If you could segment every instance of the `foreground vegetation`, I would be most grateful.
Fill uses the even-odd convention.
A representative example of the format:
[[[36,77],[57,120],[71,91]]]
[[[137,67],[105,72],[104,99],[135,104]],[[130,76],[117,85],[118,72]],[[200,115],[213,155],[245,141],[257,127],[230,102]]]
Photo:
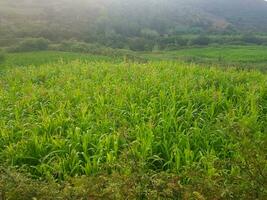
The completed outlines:
[[[206,68],[170,61],[153,61],[138,64],[134,62],[109,59],[103,59],[103,57],[80,55],[83,59],[73,58],[67,53],[62,53],[61,61],[54,60],[47,64],[36,59],[21,66],[7,67],[0,72],[0,149],[1,177],[0,185],[3,196],[8,199],[57,199],[159,199],[265,199],[267,195],[267,164],[266,160],[267,150],[267,75],[258,71],[241,71],[237,69],[221,69],[214,67]],[[30,53],[6,55],[10,66],[13,56],[39,55]],[[63,54],[70,59],[65,61]],[[19,58],[12,61],[18,62]]]

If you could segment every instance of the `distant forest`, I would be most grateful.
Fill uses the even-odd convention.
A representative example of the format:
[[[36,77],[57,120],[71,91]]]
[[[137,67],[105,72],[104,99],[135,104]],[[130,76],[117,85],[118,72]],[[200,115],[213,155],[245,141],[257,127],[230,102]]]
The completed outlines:
[[[96,44],[114,48],[122,48],[134,50],[147,50],[173,48],[190,45],[205,45],[213,43],[244,43],[267,44],[267,40],[265,34],[267,35],[267,3],[262,0],[145,0],[78,0],[74,1],[70,0],[0,0],[0,46],[5,47],[19,44],[26,38],[41,38],[46,40],[50,43],[60,43],[70,40],[85,43]]]

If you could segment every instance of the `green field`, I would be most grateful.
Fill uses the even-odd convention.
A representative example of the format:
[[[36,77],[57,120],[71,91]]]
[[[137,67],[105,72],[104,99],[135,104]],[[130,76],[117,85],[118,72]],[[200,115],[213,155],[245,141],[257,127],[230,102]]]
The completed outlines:
[[[190,56],[209,60],[214,61],[223,61],[233,63],[243,63],[241,64],[251,63],[255,64],[256,63],[262,63],[267,62],[267,53],[266,55],[267,47],[265,46],[227,46],[225,47],[214,47],[200,48],[188,49],[182,50],[177,52],[179,56],[184,57],[190,57]]]
[[[267,46],[225,46],[221,47],[209,47],[187,48],[176,51],[143,52],[121,51],[118,57],[116,52],[113,56],[109,55],[105,56],[66,52],[50,51],[41,52],[17,53],[8,54],[4,65],[9,66],[21,66],[36,65],[49,64],[57,62],[69,62],[74,60],[87,61],[109,61],[117,63],[124,61],[124,54],[130,58],[130,61],[134,62],[135,60],[143,62],[143,60],[160,61],[176,61],[199,64],[203,66],[211,66],[211,65],[223,67],[234,67],[242,69],[257,69],[261,71],[267,71]]]
[[[214,47],[194,48],[183,49],[176,51],[166,51],[155,53],[148,53],[144,55],[142,54],[140,55],[147,58],[156,60],[160,59],[167,60],[180,60],[188,62],[192,62],[200,64],[209,65],[216,65],[229,67],[233,67],[233,66],[241,68],[251,69],[251,68],[255,69],[259,69],[263,71],[267,70],[267,46],[228,46],[218,47]]]
[[[223,58],[232,62],[243,63],[264,62],[267,57],[261,47],[256,50],[252,47],[240,51],[241,46],[230,51],[223,49],[188,49],[175,52],[166,52],[137,55],[149,59],[144,64],[112,57],[73,53],[51,52],[8,54],[0,76],[0,185],[7,199],[46,199],[204,199],[265,199],[267,195],[267,148],[267,75],[259,70],[242,70],[234,68],[224,69],[214,66],[203,67],[195,64],[175,61],[177,57],[193,56],[215,60],[224,51]]]

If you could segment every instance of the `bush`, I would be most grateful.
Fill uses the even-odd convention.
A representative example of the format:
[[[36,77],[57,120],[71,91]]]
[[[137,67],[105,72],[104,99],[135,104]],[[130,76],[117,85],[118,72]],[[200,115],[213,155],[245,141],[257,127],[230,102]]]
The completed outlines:
[[[59,46],[59,50],[64,51],[76,52],[83,53],[93,53],[99,49],[100,47],[98,45],[90,44],[83,42],[81,42],[74,40],[63,41]]]
[[[192,46],[193,45],[197,45],[204,46],[209,45],[210,41],[210,38],[207,37],[203,35],[199,36],[191,41]]]
[[[42,38],[29,38],[22,41],[16,46],[14,46],[8,49],[9,52],[21,52],[38,51],[43,51],[48,49],[49,41],[49,40]]]
[[[104,50],[103,50],[104,48],[99,45],[95,44],[91,44],[83,42],[81,42],[74,40],[67,40],[65,41],[64,41],[58,45],[56,45],[50,46],[51,50],[63,51],[68,52],[89,53],[92,54],[103,54]]]
[[[243,37],[242,35],[241,41],[245,43],[252,44],[257,44],[258,45],[263,43],[263,41],[259,38],[253,35],[244,35]]]
[[[50,45],[49,48],[50,50],[59,51],[70,52],[85,53],[97,55],[112,56],[117,57],[121,57],[125,55],[125,54],[129,52],[128,50],[116,49],[116,50],[111,48],[102,46],[97,44],[93,44],[82,42],[81,42],[74,40],[68,40],[56,45]]]
[[[130,50],[137,51],[141,51],[152,50],[152,46],[150,50],[148,46],[147,48],[147,41],[143,38],[135,38],[133,39],[129,39],[129,42],[128,42]]]

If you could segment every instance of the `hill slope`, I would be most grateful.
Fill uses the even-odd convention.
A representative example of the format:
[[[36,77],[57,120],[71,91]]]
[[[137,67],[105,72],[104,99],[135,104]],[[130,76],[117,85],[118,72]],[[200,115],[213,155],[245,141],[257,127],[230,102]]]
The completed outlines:
[[[267,3],[262,0],[189,0],[185,1],[181,0],[146,0],[148,1],[134,0],[125,1],[123,0],[78,0],[74,2],[69,0],[50,1],[30,0],[0,0],[0,33],[2,38],[9,37],[24,37],[28,36],[35,37],[45,37],[52,40],[60,40],[68,38],[76,38],[84,40],[93,41],[108,37],[123,41],[124,38],[135,37],[142,35],[154,36],[161,35],[171,35],[183,33],[226,32],[267,32]]]

